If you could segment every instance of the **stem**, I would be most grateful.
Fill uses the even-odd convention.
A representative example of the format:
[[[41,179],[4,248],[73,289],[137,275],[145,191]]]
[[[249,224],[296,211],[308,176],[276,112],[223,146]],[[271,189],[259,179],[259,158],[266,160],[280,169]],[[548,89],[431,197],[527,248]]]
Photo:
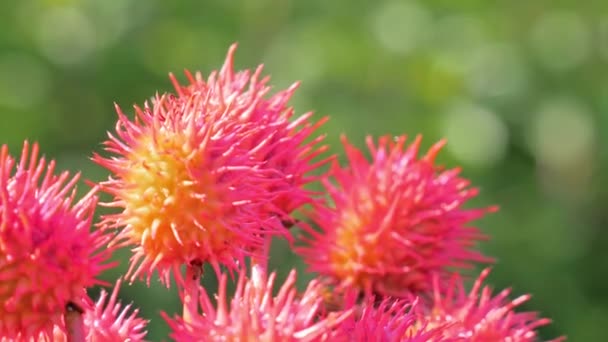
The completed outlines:
[[[84,330],[84,311],[78,306],[70,302],[66,305],[66,309],[64,313],[64,319],[66,326],[66,338],[67,342],[86,342],[86,334]]]
[[[255,255],[251,257],[251,278],[257,289],[261,289],[266,281],[267,271],[267,261],[269,254],[269,250],[270,246],[271,238],[270,236],[266,236],[262,247],[260,251],[260,255]]]
[[[196,260],[187,265],[186,269],[185,282],[183,301],[183,319],[186,323],[190,323],[198,314],[198,303],[200,280],[202,272],[202,264]]]

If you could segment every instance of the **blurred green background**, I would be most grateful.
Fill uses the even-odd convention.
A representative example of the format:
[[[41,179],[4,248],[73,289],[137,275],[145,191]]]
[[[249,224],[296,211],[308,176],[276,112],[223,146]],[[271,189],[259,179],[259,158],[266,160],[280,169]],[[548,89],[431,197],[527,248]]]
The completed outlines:
[[[396,1],[296,1],[26,0],[0,2],[0,140],[17,153],[24,138],[40,141],[42,150],[65,168],[82,171],[87,179],[100,180],[108,175],[87,159],[114,126],[113,101],[127,110],[158,92],[173,90],[167,77],[169,70],[181,76],[183,68],[208,72],[220,67],[230,43],[239,42],[236,60],[237,68],[253,68],[263,62],[277,90],[299,79],[303,82],[292,103],[300,114],[313,109],[320,116],[331,115],[331,121],[324,127],[334,151],[340,153],[339,134],[344,132],[361,147],[365,135],[424,133],[426,146],[445,136],[449,142],[440,159],[446,166],[463,166],[464,174],[483,190],[474,205],[500,204],[501,210],[478,223],[493,239],[480,247],[498,260],[490,279],[496,289],[512,286],[515,294],[532,293],[534,297],[523,309],[536,310],[555,321],[542,335],[547,338],[566,333],[572,341],[608,341],[608,232],[604,227],[608,221],[606,176],[608,117],[608,2],[549,0],[526,1],[440,0]],[[175,290],[168,291],[154,282],[149,290],[141,282],[122,289],[122,298],[134,301],[151,321],[148,338],[154,342],[165,338],[168,330],[158,311],[179,311]],[[292,263],[285,244],[277,245],[272,265],[280,269],[281,280]],[[103,275],[111,281],[128,266],[123,260],[121,268]]]

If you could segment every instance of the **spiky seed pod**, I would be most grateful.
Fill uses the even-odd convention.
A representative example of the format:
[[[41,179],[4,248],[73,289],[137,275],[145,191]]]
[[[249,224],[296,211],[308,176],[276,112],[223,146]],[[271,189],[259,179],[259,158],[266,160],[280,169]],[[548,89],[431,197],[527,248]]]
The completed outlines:
[[[540,327],[551,323],[550,319],[538,317],[536,312],[515,312],[516,308],[531,298],[530,294],[522,295],[514,299],[509,299],[511,289],[506,289],[493,296],[491,288],[482,284],[490,272],[490,268],[483,270],[468,294],[464,289],[463,279],[458,275],[453,275],[446,287],[439,285],[439,279],[435,276],[433,299],[429,305],[419,307],[417,311],[417,321],[427,327],[449,324],[448,328],[442,330],[442,338],[455,338],[461,341],[481,342],[494,341],[519,342],[530,342],[537,341],[539,336],[536,330]],[[553,340],[553,342],[564,341],[564,336]]]
[[[373,160],[368,161],[362,152],[342,138],[349,164],[343,168],[335,162],[330,171],[332,178],[325,179],[325,187],[331,197],[332,205],[325,207],[318,207],[312,217],[319,230],[309,228],[304,244],[297,249],[311,270],[331,278],[343,289],[354,287],[368,293],[374,293],[378,295],[399,296],[431,290],[432,274],[438,272],[444,277],[456,268],[469,266],[473,262],[490,261],[472,248],[478,241],[485,238],[476,228],[469,226],[471,222],[496,208],[464,209],[462,205],[477,194],[477,189],[469,187],[470,182],[459,176],[459,169],[443,170],[434,164],[434,159],[445,142],[436,143],[421,159],[417,157],[421,140],[418,136],[412,144],[406,147],[406,136],[394,138],[386,136],[379,138],[378,146],[369,136],[367,142]]]
[[[221,276],[216,306],[203,289],[200,298],[202,314],[188,323],[179,318],[172,320],[166,318],[173,330],[172,336],[176,341],[185,342],[193,341],[206,342],[228,341],[237,342],[262,341],[280,342],[287,341],[333,341],[335,328],[352,314],[352,310],[333,312],[325,316],[322,309],[322,284],[315,280],[311,281],[303,293],[298,294],[295,286],[296,280],[296,272],[292,270],[285,282],[281,286],[276,296],[272,294],[276,276],[273,272],[267,279],[248,278],[241,272],[235,293],[230,302],[227,297],[227,278],[225,274]]]
[[[327,121],[329,117],[324,117],[316,122],[311,122],[312,111],[296,117],[293,108],[287,104],[300,84],[296,82],[288,88],[269,96],[271,87],[268,83],[271,78],[262,76],[263,68],[262,64],[252,73],[248,70],[234,71],[234,56],[237,45],[230,46],[224,65],[218,73],[212,73],[207,81],[200,72],[193,74],[185,72],[188,82],[185,86],[181,85],[174,76],[170,75],[178,97],[187,98],[197,93],[209,94],[208,106],[224,101],[220,97],[230,100],[230,110],[224,110],[222,116],[238,125],[246,127],[252,125],[256,128],[251,130],[241,142],[242,146],[251,151],[251,155],[262,163],[260,167],[273,171],[266,174],[275,181],[269,183],[269,190],[273,195],[272,206],[266,207],[266,211],[274,211],[286,224],[294,222],[290,214],[297,208],[314,200],[313,194],[303,186],[317,180],[317,176],[310,175],[311,171],[315,170],[334,157],[317,160],[327,149],[327,145],[321,145],[326,135],[314,135],[315,131]]]
[[[94,160],[111,171],[114,176],[100,185],[102,189],[114,195],[115,201],[106,205],[123,209],[120,213],[105,216],[102,225],[120,229],[117,245],[132,245],[134,251],[128,275],[132,280],[142,274],[149,280],[152,272],[158,271],[164,283],[169,284],[170,274],[175,274],[179,285],[183,283],[178,267],[184,264],[210,262],[218,272],[221,264],[232,270],[243,264],[245,256],[260,254],[266,237],[273,235],[289,236],[283,225],[293,209],[312,200],[310,194],[301,187],[311,180],[306,176],[312,159],[325,148],[315,148],[319,140],[304,142],[320,124],[310,125],[306,115],[290,123],[292,110],[285,107],[293,87],[266,100],[268,90],[267,79],[259,80],[259,70],[252,78],[247,71],[234,74],[232,69],[233,47],[221,72],[211,74],[206,82],[199,73],[195,78],[189,74],[191,85],[182,88],[174,79],[177,95],[158,96],[151,106],[135,107],[136,117],[131,121],[117,106],[118,118],[115,135],[111,134],[105,144],[107,151],[116,155],[111,157],[94,156]]]
[[[2,145],[0,152],[0,336],[15,340],[28,340],[32,338],[52,339],[54,326],[63,327],[63,312],[69,301],[86,308],[87,303],[82,301],[85,288],[102,283],[97,277],[101,272],[112,265],[105,263],[112,251],[106,246],[112,235],[102,230],[91,231],[91,222],[97,202],[96,189],[92,190],[76,202],[76,186],[78,175],[72,176],[67,172],[55,174],[55,161],[46,162],[44,158],[39,158],[39,147],[35,143],[31,148],[25,141],[19,162],[9,155],[7,145]]]
[[[421,326],[416,320],[415,310],[419,303],[417,299],[412,300],[401,298],[386,297],[379,300],[371,296],[365,297],[360,304],[350,292],[347,296],[346,307],[354,310],[355,314],[342,322],[336,330],[334,341],[339,342],[359,341],[374,342],[455,342],[455,339],[442,338],[442,330],[450,325],[437,325],[433,327]]]

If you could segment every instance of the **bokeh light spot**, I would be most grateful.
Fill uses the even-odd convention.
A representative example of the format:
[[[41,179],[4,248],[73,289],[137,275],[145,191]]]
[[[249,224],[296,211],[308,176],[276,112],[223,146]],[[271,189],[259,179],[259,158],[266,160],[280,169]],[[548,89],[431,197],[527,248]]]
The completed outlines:
[[[539,162],[545,166],[556,169],[569,167],[588,155],[594,144],[595,138],[594,123],[590,112],[586,107],[574,99],[566,98],[548,99],[541,104],[537,113],[533,116],[528,136],[533,151]]]
[[[95,35],[97,39],[97,48],[110,45],[118,41],[124,34],[128,27],[137,23],[137,17],[130,8],[131,4],[134,0],[115,0],[111,1],[85,0],[84,8],[87,16],[91,21],[95,28]],[[146,1],[146,5],[140,7],[147,7],[153,5],[151,0],[149,5]]]
[[[50,60],[54,63],[61,65],[69,65],[81,63],[89,57],[95,50],[97,45],[95,30],[91,22],[81,10],[73,7],[55,7],[41,14],[37,37],[41,52]]]
[[[375,37],[384,48],[392,52],[404,54],[408,53],[418,47],[428,39],[432,30],[432,19],[428,10],[418,3],[407,1],[393,1],[378,7],[377,11],[372,14],[371,27],[373,33]]]
[[[327,68],[326,62],[327,58],[325,53],[318,43],[320,31],[316,29],[320,24],[315,21],[295,26],[294,28],[278,36],[271,44],[266,52],[265,63],[269,67],[268,72],[272,73],[274,82],[280,87],[288,86],[296,80],[300,80],[306,87],[310,87],[324,76]]]
[[[506,126],[499,116],[489,109],[473,103],[459,102],[449,109],[444,118],[443,123],[443,133],[448,140],[447,148],[455,157],[468,164],[479,167],[488,167],[500,161],[504,157],[508,141],[508,130]]]
[[[586,61],[590,54],[591,46],[591,37],[589,28],[582,17],[577,13],[570,11],[552,11],[542,15],[534,25],[530,34],[530,45],[541,65],[551,70],[557,71],[568,70],[578,66]]]
[[[472,51],[474,51],[487,44],[486,32],[484,31],[483,24],[477,17],[468,15],[450,15],[441,18],[436,22],[435,26],[432,46],[437,50],[436,54],[444,55],[451,59],[455,67],[463,68],[468,61]]]
[[[471,92],[476,95],[482,97],[488,97],[511,98],[524,92],[528,82],[525,67],[515,47],[510,44],[498,44],[484,45],[472,51],[472,57],[467,61],[466,83]]]

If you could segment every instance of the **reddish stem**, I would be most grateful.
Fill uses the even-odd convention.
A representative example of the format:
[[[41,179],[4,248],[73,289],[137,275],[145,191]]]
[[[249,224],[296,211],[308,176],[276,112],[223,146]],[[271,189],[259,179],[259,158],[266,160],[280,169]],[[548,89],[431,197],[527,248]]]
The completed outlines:
[[[84,328],[84,313],[82,309],[76,305],[72,303],[68,303],[65,310],[64,315],[64,319],[66,326],[66,338],[67,342],[86,342],[86,334]]]
[[[255,255],[251,257],[251,278],[257,288],[262,288],[267,276],[267,261],[269,253],[271,238],[269,235],[264,238],[264,243],[260,251],[260,255]]]
[[[200,279],[202,272],[202,268],[200,262],[194,261],[186,266],[185,283],[183,301],[183,319],[186,323],[190,323],[198,314],[198,302]]]

